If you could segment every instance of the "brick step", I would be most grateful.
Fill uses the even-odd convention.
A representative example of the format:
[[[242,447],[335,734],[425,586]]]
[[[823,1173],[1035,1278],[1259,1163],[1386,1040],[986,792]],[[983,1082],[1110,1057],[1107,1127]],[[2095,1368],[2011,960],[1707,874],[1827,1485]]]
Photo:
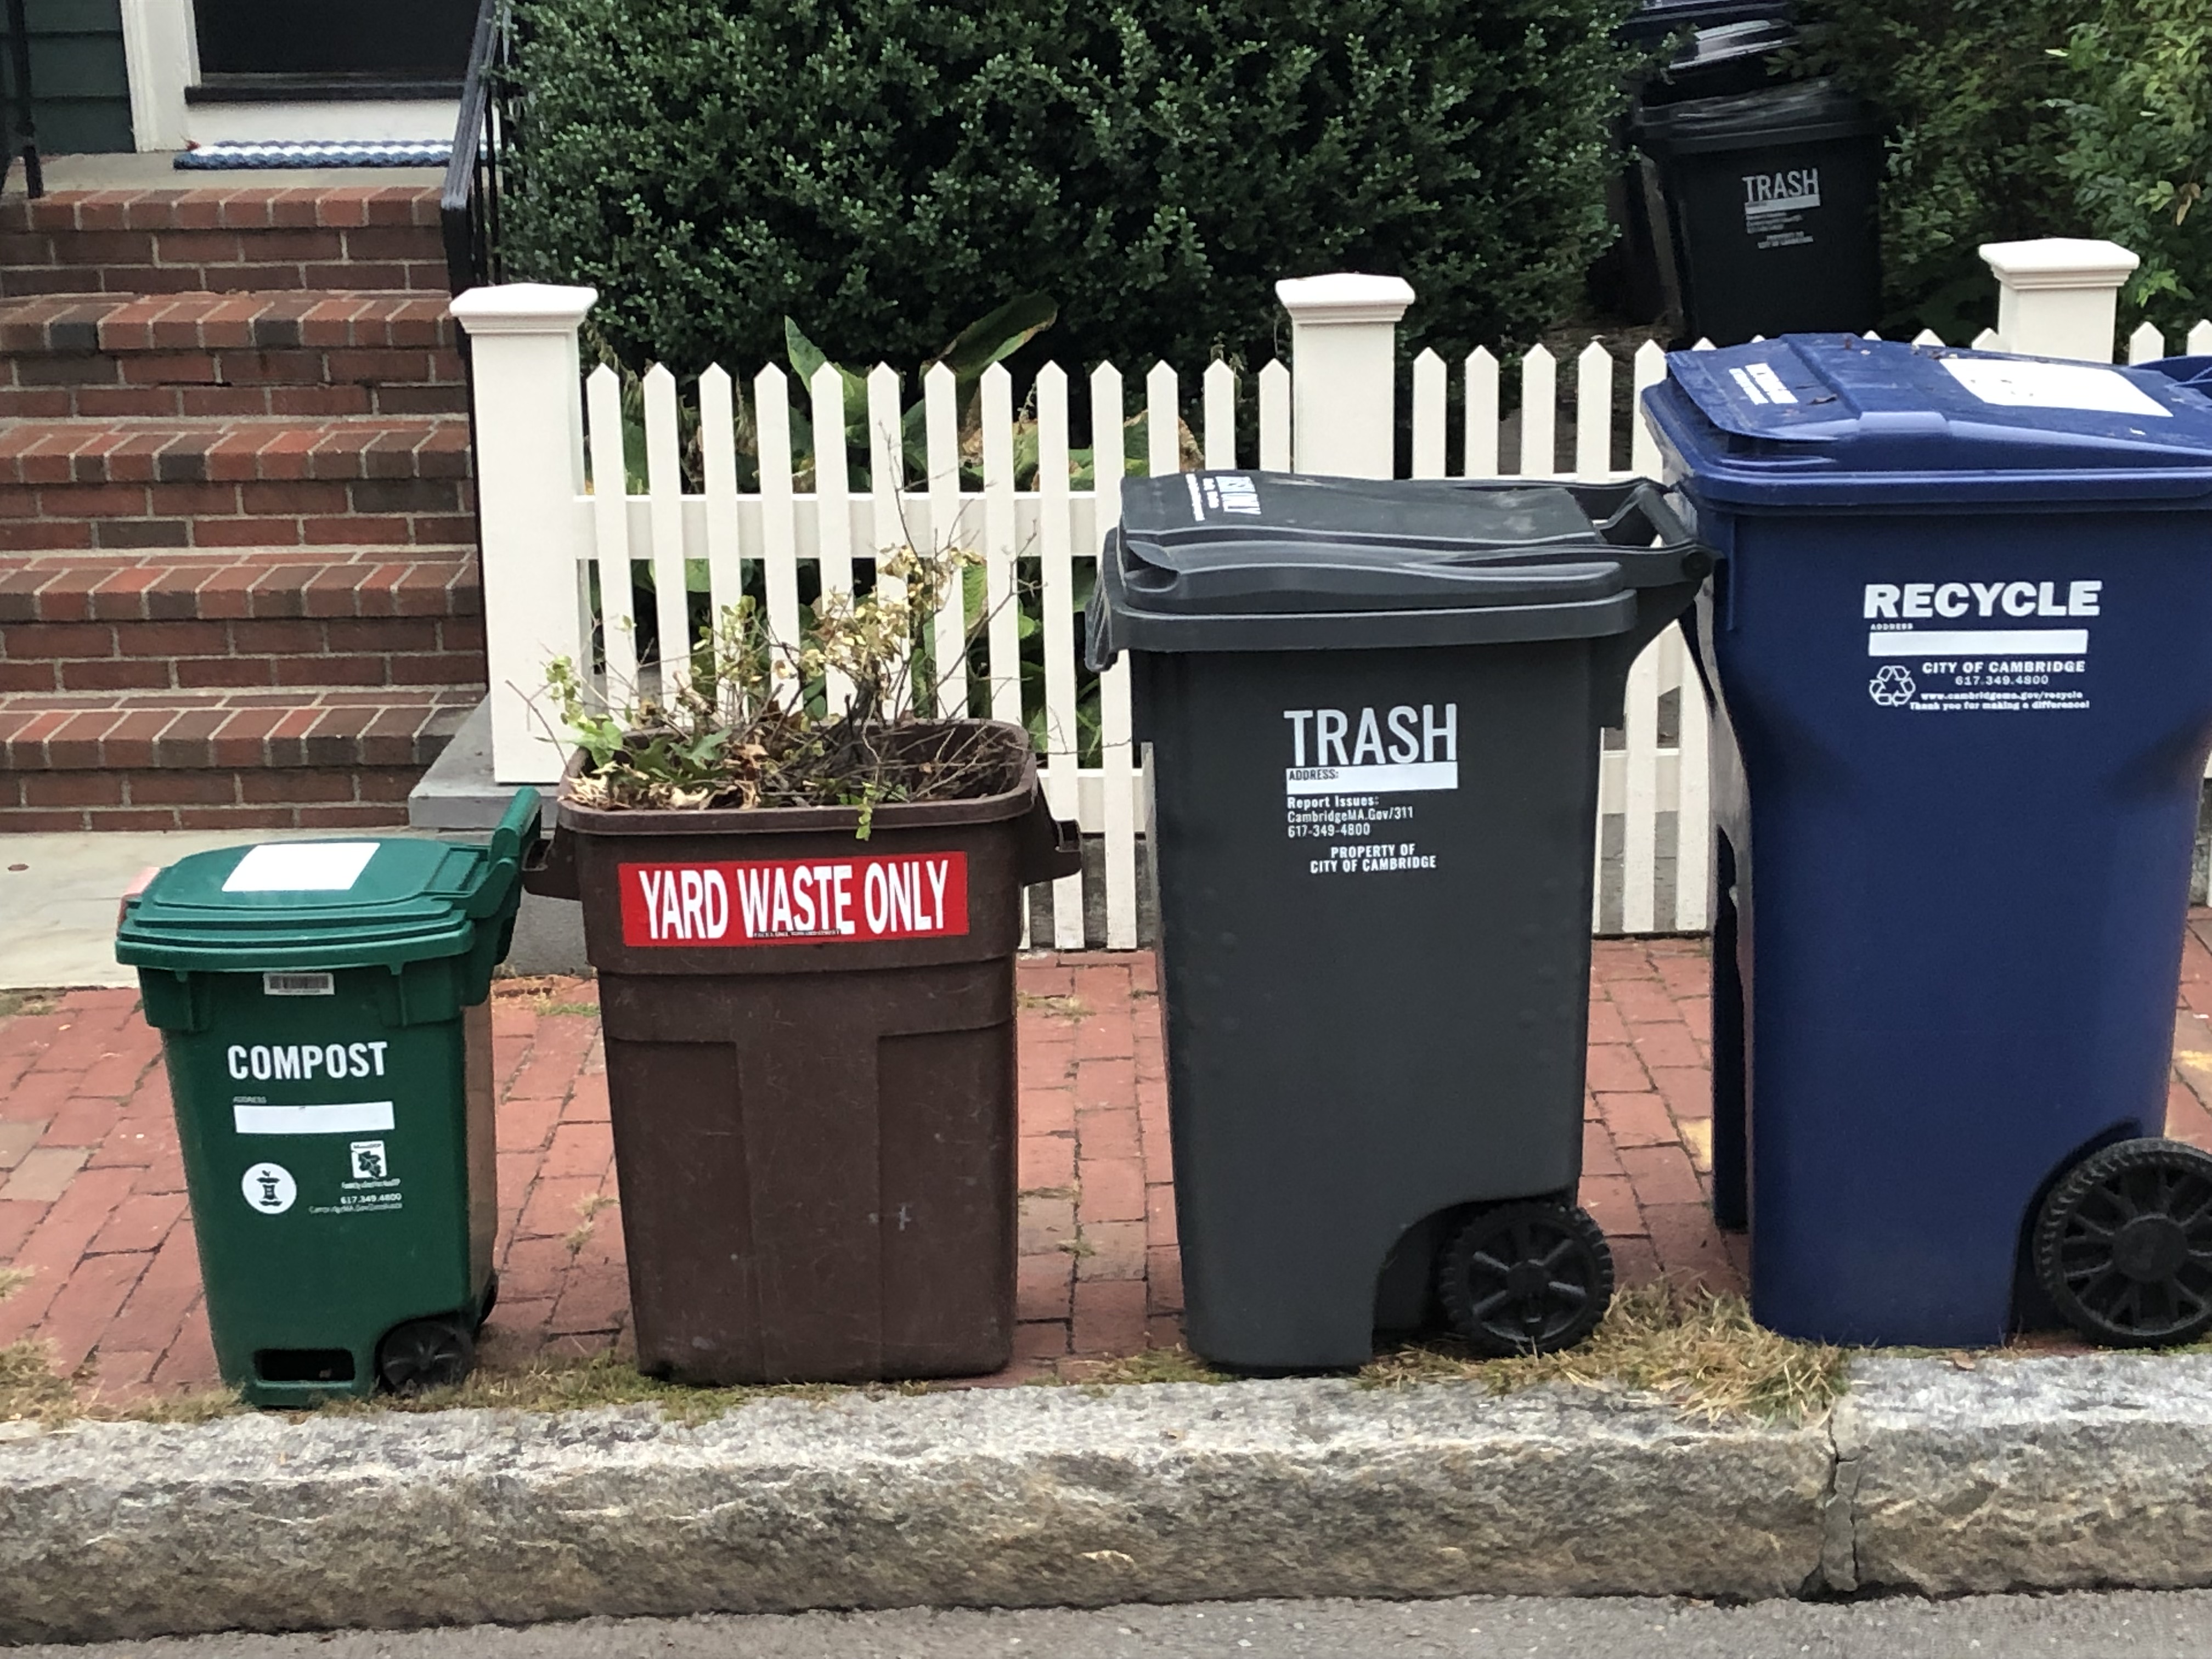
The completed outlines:
[[[245,185],[193,189],[60,191],[33,200],[0,201],[0,295],[295,289],[375,289],[444,294],[447,283],[435,187],[407,185],[288,187]]]
[[[422,687],[408,689],[298,688],[285,691],[0,696],[0,831],[380,826],[404,823],[406,794],[483,695],[481,687]]]
[[[325,417],[374,415],[465,414],[466,398],[456,330],[441,295],[298,290],[281,293],[37,296],[0,302],[0,416],[29,419],[265,416]]]
[[[314,617],[454,617],[480,615],[480,591],[472,548],[318,547],[307,553],[295,549],[173,549],[89,553],[0,555],[0,623],[82,623]]]
[[[21,421],[0,431],[0,550],[30,551],[83,548],[453,547],[474,542],[466,420],[453,416],[367,416],[321,422],[244,418],[219,421]]]
[[[296,686],[412,687],[483,684],[485,673],[480,589],[471,549],[460,547],[224,550],[0,556],[0,692],[44,694]]]

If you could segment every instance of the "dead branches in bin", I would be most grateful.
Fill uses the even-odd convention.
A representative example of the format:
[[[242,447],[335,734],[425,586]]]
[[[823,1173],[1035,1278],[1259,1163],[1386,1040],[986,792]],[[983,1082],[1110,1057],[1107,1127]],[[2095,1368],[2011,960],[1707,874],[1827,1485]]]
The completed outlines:
[[[862,839],[878,804],[980,796],[1006,787],[1025,745],[1006,729],[962,717],[967,659],[933,661],[933,622],[949,599],[960,603],[964,574],[981,556],[957,547],[922,552],[909,544],[887,552],[878,560],[878,585],[866,595],[827,591],[811,606],[811,625],[798,642],[775,641],[760,605],[749,596],[726,608],[689,655],[687,674],[664,673],[660,690],[611,687],[602,710],[588,676],[567,655],[548,665],[546,690],[564,732],[583,750],[589,768],[570,784],[578,804],[606,810],[845,806],[860,808]],[[963,639],[971,644],[988,622],[987,617],[969,620]]]

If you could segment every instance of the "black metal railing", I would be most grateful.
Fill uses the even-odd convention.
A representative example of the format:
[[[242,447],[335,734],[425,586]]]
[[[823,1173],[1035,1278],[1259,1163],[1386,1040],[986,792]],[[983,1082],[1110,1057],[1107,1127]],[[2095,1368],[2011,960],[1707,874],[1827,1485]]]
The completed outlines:
[[[513,87],[514,26],[510,0],[481,0],[461,100],[454,143],[441,198],[441,228],[451,294],[504,279],[498,234],[501,173],[508,161],[515,115]]]
[[[5,14],[9,36],[6,96],[0,99],[0,140],[4,140],[5,149],[0,151],[0,189],[3,189],[18,155],[23,162],[27,195],[34,198],[44,193],[43,174],[36,137],[33,108],[29,39],[23,0],[7,0]]]

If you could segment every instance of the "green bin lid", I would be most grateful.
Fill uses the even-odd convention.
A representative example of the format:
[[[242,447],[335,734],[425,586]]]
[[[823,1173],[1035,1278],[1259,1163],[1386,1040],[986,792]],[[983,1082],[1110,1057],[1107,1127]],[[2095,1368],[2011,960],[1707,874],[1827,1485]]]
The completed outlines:
[[[162,870],[143,894],[127,902],[115,950],[121,963],[187,971],[316,970],[389,965],[465,953],[472,946],[480,924],[498,925],[519,902],[520,856],[537,839],[538,792],[520,792],[488,846],[464,845],[426,839],[366,838],[274,842],[194,854]]]

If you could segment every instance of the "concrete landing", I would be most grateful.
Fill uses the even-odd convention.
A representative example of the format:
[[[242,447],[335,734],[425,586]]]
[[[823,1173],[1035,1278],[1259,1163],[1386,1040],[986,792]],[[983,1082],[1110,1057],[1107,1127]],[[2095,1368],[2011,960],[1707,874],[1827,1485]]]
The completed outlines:
[[[0,989],[137,986],[135,971],[115,963],[112,948],[119,897],[143,869],[166,866],[196,852],[276,840],[343,838],[331,830],[233,830],[11,834],[0,836]]]

